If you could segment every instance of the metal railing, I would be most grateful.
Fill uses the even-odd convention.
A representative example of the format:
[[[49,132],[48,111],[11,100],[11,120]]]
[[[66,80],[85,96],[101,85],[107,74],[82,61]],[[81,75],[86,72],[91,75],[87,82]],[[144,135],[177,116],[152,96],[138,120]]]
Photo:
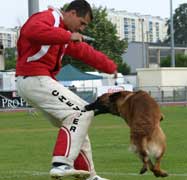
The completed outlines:
[[[160,87],[154,86],[150,86],[148,87],[138,87],[134,88],[134,91],[143,90],[149,93],[159,104],[164,105],[187,105],[187,86],[164,86]],[[15,91],[13,92],[0,92],[0,109],[4,109],[29,108],[31,107],[22,98],[17,95]],[[71,90],[76,94],[83,99],[88,102],[93,102],[97,97],[97,88],[77,88],[75,89],[69,89]]]
[[[154,86],[151,86],[147,87],[141,87],[135,88],[135,91],[140,90],[140,89],[143,90],[147,91],[156,101],[162,105],[166,105],[173,104],[173,105],[177,104],[186,105],[187,103],[187,86]]]

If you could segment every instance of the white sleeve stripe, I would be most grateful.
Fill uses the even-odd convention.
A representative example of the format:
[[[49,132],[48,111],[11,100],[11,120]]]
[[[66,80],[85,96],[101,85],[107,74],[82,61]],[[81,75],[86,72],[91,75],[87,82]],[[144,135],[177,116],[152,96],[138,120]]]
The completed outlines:
[[[50,46],[42,46],[39,52],[38,52],[34,55],[27,58],[27,62],[34,61],[35,61],[39,59],[46,54]]]
[[[35,54],[34,55],[27,58],[27,62],[34,61],[38,60],[39,59],[45,55],[49,49],[51,47],[48,45],[44,45],[40,47],[42,48]],[[60,23],[60,14],[59,16],[58,12],[54,11],[52,13],[55,19],[54,27],[58,27]]]
[[[59,27],[60,21],[60,15],[58,14],[59,13],[54,10],[52,13],[55,19],[54,27]]]

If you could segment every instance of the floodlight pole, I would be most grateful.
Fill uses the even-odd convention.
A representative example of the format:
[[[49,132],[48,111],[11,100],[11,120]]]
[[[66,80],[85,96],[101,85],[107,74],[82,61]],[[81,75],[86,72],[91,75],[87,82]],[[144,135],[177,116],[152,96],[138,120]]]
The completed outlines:
[[[39,11],[39,0],[28,0],[28,15],[29,17],[33,14]]]
[[[142,63],[143,61],[142,65],[143,63],[143,68],[146,68],[147,67],[146,62],[145,52],[145,48],[144,35],[144,19],[142,18],[140,19],[141,25],[141,29],[142,43]]]
[[[171,43],[171,66],[174,67],[175,67],[175,49],[174,38],[174,34],[173,19],[173,9],[172,0],[170,0],[170,29]]]

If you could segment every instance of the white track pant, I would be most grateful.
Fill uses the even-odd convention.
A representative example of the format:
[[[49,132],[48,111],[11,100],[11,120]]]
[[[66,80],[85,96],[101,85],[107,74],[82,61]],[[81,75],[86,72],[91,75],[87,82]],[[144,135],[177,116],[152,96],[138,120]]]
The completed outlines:
[[[84,107],[87,103],[75,94],[66,88],[61,84],[51,78],[47,76],[40,76],[26,77],[26,78],[19,76],[17,79],[17,86],[18,94],[22,97],[29,103],[33,106],[39,108],[47,117],[52,123],[54,125],[60,128],[56,142],[53,154],[52,162],[59,162],[66,163],[73,166],[77,169],[88,170],[90,171],[91,175],[95,175],[94,165],[93,164],[91,147],[87,132],[94,114],[93,111],[85,112]]]

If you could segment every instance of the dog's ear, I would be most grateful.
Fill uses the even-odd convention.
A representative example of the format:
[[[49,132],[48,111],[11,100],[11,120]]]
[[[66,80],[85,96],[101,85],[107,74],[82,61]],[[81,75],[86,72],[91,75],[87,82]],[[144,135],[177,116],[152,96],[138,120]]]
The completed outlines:
[[[121,96],[121,92],[118,92],[111,94],[109,97],[110,102],[114,102],[115,101]]]

